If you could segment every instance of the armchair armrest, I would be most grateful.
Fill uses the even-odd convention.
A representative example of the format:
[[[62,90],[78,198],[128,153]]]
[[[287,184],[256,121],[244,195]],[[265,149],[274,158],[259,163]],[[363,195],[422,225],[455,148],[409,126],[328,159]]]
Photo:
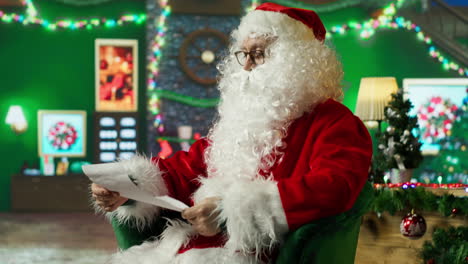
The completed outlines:
[[[281,247],[276,260],[276,264],[296,263],[307,263],[348,264],[353,264],[354,262],[362,215],[367,212],[372,202],[374,193],[372,185],[368,182],[364,187],[354,205],[351,209],[338,215],[320,219],[305,225],[287,235],[285,242]],[[339,250],[339,254],[335,253]]]

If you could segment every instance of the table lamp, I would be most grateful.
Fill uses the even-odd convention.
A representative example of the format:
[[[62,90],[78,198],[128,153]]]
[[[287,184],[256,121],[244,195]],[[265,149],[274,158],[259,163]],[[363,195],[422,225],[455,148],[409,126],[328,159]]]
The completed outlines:
[[[370,121],[377,121],[378,125],[378,131],[381,132],[381,121],[385,119],[384,109],[391,99],[391,94],[397,92],[398,86],[395,77],[367,77],[361,79],[357,102],[355,111],[355,115],[357,116],[366,123]]]
[[[10,125],[12,129],[16,134],[20,134],[26,131],[28,125],[26,120],[22,109],[21,106],[16,105],[12,105],[9,109],[5,120],[6,124]]]

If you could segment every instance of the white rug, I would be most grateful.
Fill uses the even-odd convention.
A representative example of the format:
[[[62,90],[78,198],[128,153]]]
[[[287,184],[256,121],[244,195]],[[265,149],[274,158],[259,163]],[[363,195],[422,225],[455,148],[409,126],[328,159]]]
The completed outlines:
[[[72,213],[68,214],[52,213],[28,213],[24,214],[16,213],[0,213],[0,264],[104,264],[111,254],[117,251],[117,246],[114,234],[110,224],[106,220],[91,213]]]
[[[90,264],[105,263],[112,252],[101,250],[94,250],[78,249],[78,250],[54,248],[45,248],[37,247],[35,248],[0,248],[0,263],[3,264]]]

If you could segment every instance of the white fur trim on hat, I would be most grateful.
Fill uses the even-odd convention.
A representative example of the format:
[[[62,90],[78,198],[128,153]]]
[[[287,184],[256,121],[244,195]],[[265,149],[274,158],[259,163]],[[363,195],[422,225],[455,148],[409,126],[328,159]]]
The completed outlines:
[[[316,40],[313,31],[303,23],[282,13],[259,10],[255,10],[250,12],[241,19],[241,22],[237,30],[234,30],[232,36],[238,42],[240,42],[247,38],[252,36],[252,34],[257,35],[269,35],[291,40]]]

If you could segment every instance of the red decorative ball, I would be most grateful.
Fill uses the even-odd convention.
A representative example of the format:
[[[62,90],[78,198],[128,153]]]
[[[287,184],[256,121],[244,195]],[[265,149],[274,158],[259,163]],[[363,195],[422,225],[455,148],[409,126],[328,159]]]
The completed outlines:
[[[453,210],[452,208],[452,213],[453,215],[457,215],[459,213],[459,209],[458,208],[454,208]]]
[[[103,70],[107,69],[108,68],[108,64],[106,60],[100,60],[100,69]]]
[[[425,234],[427,227],[425,220],[423,217],[417,214],[413,213],[408,213],[402,220],[400,226],[400,231],[402,235],[411,239],[416,239],[420,238]]]
[[[427,261],[426,264],[435,264],[435,260],[433,259],[431,259]]]

